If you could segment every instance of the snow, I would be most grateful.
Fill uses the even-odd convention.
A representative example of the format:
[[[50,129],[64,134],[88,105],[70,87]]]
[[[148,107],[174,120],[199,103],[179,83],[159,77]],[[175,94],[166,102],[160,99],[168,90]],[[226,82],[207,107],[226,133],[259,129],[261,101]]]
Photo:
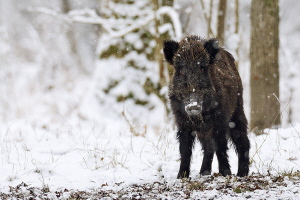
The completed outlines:
[[[229,122],[228,126],[231,128],[235,128],[236,124],[233,122]]]
[[[33,187],[49,187],[50,191],[79,190],[86,191],[102,189],[116,191],[133,189],[129,196],[136,195],[133,185],[138,184],[145,186],[151,183],[153,191],[161,192],[162,182],[169,188],[180,187],[183,183],[175,178],[179,168],[179,154],[174,119],[166,117],[165,110],[157,96],[145,94],[140,88],[148,76],[155,84],[159,78],[155,63],[134,52],[128,53],[122,62],[114,58],[98,61],[93,74],[83,74],[73,69],[65,70],[59,67],[60,63],[52,60],[57,57],[67,57],[67,50],[63,55],[50,53],[46,47],[39,48],[49,37],[59,41],[64,41],[63,37],[57,38],[51,32],[44,40],[32,28],[27,33],[31,38],[21,44],[27,48],[31,46],[29,55],[36,55],[30,52],[38,52],[35,58],[25,63],[12,55],[13,50],[8,41],[9,36],[7,27],[0,25],[0,78],[1,82],[0,89],[0,192],[10,193],[11,188],[25,183]],[[298,115],[300,108],[298,101],[300,97],[299,86],[299,22],[294,27],[289,23],[281,23],[281,41],[280,60],[281,96],[283,119],[283,127],[265,130],[264,134],[257,136],[249,132],[251,144],[250,157],[251,161],[250,174],[262,174],[266,181],[272,182],[269,174],[276,176],[285,173],[298,172],[300,164],[300,119]],[[284,199],[299,198],[299,180],[290,179],[286,176],[282,181],[286,186],[227,194],[218,190],[219,184],[229,183],[237,187],[240,182],[235,182],[235,178],[221,177],[214,178],[216,182],[212,181],[210,176],[198,176],[203,155],[200,144],[196,142],[191,167],[191,180],[212,188],[206,191],[193,190],[190,198],[224,199],[228,198],[237,199],[246,198],[253,199],[276,198]],[[136,48],[142,48],[142,43],[135,43],[138,37],[130,32],[138,26],[146,26],[155,16],[146,12],[145,17],[133,25],[124,21],[116,22],[126,24],[127,29],[114,31],[111,26],[119,26],[109,21],[96,17],[94,11],[88,9],[71,11],[67,17],[55,11],[41,8],[35,10],[64,20],[102,24],[108,33],[103,34],[99,43],[98,52],[106,48],[119,37],[125,35],[125,40],[134,44]],[[163,7],[158,11],[158,15],[169,14],[174,24],[174,38],[180,38],[182,33],[178,14],[171,8]],[[115,97],[120,94],[124,96],[133,91],[139,99],[149,100],[150,104],[147,110],[131,101],[116,102]],[[147,68],[152,70],[140,71],[122,68],[126,63],[133,58]],[[230,145],[229,156],[233,174],[237,172],[238,159],[234,149]],[[245,109],[249,110],[247,71],[241,67],[245,90]],[[235,49],[238,43],[245,41],[232,34],[228,39],[233,46],[228,45],[228,49]],[[102,90],[111,84],[110,80],[122,80],[108,95]],[[286,22],[290,19],[287,7],[283,6],[281,15]],[[218,173],[218,163],[214,157],[212,172]],[[170,25],[166,25],[159,30],[163,32],[170,29]],[[291,109],[292,124],[286,120]],[[64,199],[70,197],[70,192],[63,192]],[[25,193],[29,193],[24,185],[19,188]],[[159,92],[167,95],[167,86]],[[233,129],[236,125],[231,121],[228,126]],[[137,1],[140,7],[144,6],[143,1]],[[248,65],[247,61],[241,60],[241,64]],[[130,12],[122,7],[115,8]],[[177,193],[184,195],[183,189]],[[167,198],[163,193],[160,198]],[[299,11],[294,8],[291,13]],[[83,13],[85,17],[77,17]],[[125,76],[130,76],[130,82]],[[157,45],[153,41],[151,46]],[[197,105],[194,101],[191,106]]]
[[[182,29],[181,22],[180,22],[178,13],[171,7],[166,6],[162,6],[164,7],[159,8],[157,12],[157,15],[161,15],[166,14],[171,18],[173,26],[174,26],[175,33],[174,38],[178,40],[181,39],[182,35]]]

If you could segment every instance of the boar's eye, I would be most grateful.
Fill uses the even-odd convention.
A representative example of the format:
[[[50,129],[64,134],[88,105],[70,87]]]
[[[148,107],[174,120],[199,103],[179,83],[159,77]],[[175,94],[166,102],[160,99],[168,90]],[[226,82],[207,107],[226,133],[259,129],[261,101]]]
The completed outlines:
[[[196,66],[201,68],[202,69],[207,69],[208,68],[208,64],[207,63],[209,62],[201,61],[203,62],[197,61],[196,64]]]
[[[200,66],[196,66],[202,71],[207,71],[208,70],[208,66],[206,65],[198,65]]]

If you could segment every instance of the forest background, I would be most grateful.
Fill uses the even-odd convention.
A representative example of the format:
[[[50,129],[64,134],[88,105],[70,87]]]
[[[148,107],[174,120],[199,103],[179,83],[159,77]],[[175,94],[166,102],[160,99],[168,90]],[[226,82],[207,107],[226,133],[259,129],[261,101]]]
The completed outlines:
[[[29,112],[31,104],[36,106],[34,95],[38,92],[53,93],[56,88],[62,88],[76,84],[78,78],[88,78],[93,82],[77,103],[76,107],[81,107],[93,98],[96,107],[107,108],[114,115],[124,115],[123,109],[128,109],[128,118],[138,124],[148,124],[147,116],[141,118],[141,112],[151,117],[149,110],[153,110],[157,107],[162,116],[168,116],[167,83],[172,73],[172,67],[167,65],[162,55],[161,48],[162,41],[167,38],[178,39],[190,34],[196,34],[205,38],[218,37],[221,45],[234,55],[244,84],[246,111],[249,121],[255,121],[255,111],[271,104],[272,108],[267,113],[262,113],[264,121],[272,121],[264,125],[249,124],[251,130],[257,126],[262,126],[258,129],[268,128],[278,124],[286,126],[290,123],[299,123],[297,100],[300,93],[295,80],[299,77],[298,67],[299,63],[298,42],[299,23],[297,19],[297,9],[299,4],[296,0],[280,1],[280,8],[273,6],[280,16],[277,20],[279,38],[277,42],[262,36],[267,35],[256,28],[251,28],[251,21],[262,21],[262,19],[251,19],[251,1],[170,1],[160,1],[156,0],[148,1],[74,1],[63,0],[44,2],[31,0],[25,2],[14,0],[9,2],[1,1],[0,29],[1,33],[1,68],[2,80],[1,115],[3,122],[18,117],[20,112]],[[262,56],[254,55],[252,59],[256,60],[261,57],[276,64],[266,64],[258,69],[262,69],[271,76],[277,76],[278,88],[268,91],[256,86],[249,87],[254,75],[252,71],[256,63],[251,66],[250,52],[257,52]],[[253,110],[249,107],[254,96],[263,96],[264,92],[274,100],[255,107],[262,100],[258,99],[252,104]],[[254,50],[262,47],[251,47],[252,43],[260,44],[267,39],[271,45],[261,52]],[[275,58],[270,58],[273,46],[277,46],[276,50],[280,54]],[[18,76],[25,77],[29,70],[36,78],[27,80]],[[255,40],[251,40],[251,29],[258,33]],[[21,106],[25,101],[30,95],[29,106]],[[70,114],[74,108],[70,108],[61,116]],[[275,74],[272,69],[273,65],[281,73]],[[26,82],[18,87],[20,79]],[[24,93],[30,88],[35,91]],[[271,79],[263,75],[262,79]],[[260,77],[264,72],[258,71]],[[260,22],[262,27],[268,26]],[[165,108],[161,108],[161,103]]]

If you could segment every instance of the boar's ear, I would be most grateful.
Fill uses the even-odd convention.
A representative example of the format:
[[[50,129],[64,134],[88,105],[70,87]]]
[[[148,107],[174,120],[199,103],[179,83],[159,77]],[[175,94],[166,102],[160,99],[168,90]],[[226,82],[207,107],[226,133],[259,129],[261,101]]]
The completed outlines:
[[[219,52],[219,42],[218,40],[214,38],[215,39],[211,39],[206,42],[205,41],[204,47],[210,55],[211,59],[214,59],[216,54]]]
[[[170,63],[172,65],[174,64],[173,59],[173,57],[175,53],[178,49],[179,47],[179,43],[173,40],[166,40],[165,39],[164,44],[163,50],[165,58],[169,64]]]

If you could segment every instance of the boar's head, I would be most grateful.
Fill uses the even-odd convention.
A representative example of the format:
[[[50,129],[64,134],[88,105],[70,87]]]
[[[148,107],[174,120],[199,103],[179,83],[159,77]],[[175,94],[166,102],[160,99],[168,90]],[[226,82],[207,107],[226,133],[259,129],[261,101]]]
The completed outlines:
[[[211,76],[212,70],[212,64],[219,50],[218,45],[218,40],[216,39],[204,40],[197,36],[189,36],[178,42],[171,40],[164,41],[164,54],[167,62],[174,66],[174,74],[169,86],[169,94],[172,106],[172,99],[177,102],[176,106],[180,107],[182,112],[185,112],[188,116],[200,118],[202,121],[203,114],[208,113],[218,106],[218,101],[217,103],[215,88],[213,84]]]

